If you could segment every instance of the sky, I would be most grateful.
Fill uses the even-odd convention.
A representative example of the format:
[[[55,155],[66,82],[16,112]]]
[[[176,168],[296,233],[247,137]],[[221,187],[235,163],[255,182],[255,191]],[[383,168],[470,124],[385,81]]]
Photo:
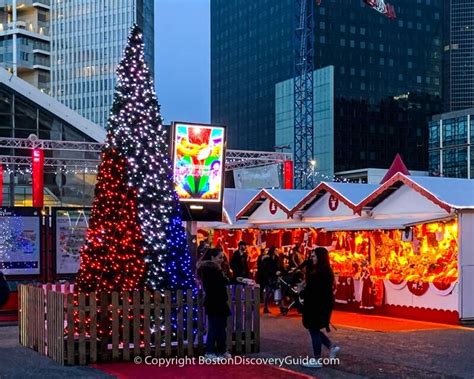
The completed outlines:
[[[172,121],[183,121],[209,123],[210,119],[210,0],[155,0],[155,83],[158,100],[161,105],[161,112],[166,124]]]

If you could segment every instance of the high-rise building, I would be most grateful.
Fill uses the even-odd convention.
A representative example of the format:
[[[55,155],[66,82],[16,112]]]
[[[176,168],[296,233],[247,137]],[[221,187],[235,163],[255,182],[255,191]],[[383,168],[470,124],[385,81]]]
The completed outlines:
[[[61,102],[95,123],[105,127],[112,103],[115,83],[115,70],[122,57],[123,50],[126,44],[129,31],[133,23],[137,23],[143,30],[145,46],[145,59],[152,72],[154,64],[154,0],[122,0],[106,1],[84,0],[54,0],[51,5],[51,24],[52,46],[51,51],[52,65],[52,95]]]
[[[314,155],[304,175],[313,175],[316,180],[332,180],[334,175],[356,169],[365,169],[372,168],[387,169],[398,152],[411,170],[428,171],[428,129],[426,125],[430,115],[441,111],[442,105],[439,97],[423,93],[415,92],[386,97],[370,103],[368,99],[360,98],[349,98],[336,93],[336,74],[333,65],[313,71],[314,94],[313,105],[313,122],[314,132],[313,137]],[[275,146],[286,146],[285,152],[293,151],[294,120],[293,115],[294,102],[293,98],[294,84],[292,78],[276,84],[275,111]]]
[[[50,0],[2,0],[0,4],[0,63],[2,67],[46,93],[50,93],[50,19]]]
[[[398,19],[392,21],[366,6],[361,0],[323,0],[316,9],[315,22],[315,68],[332,67],[315,77],[315,113],[318,102],[329,104],[319,116],[315,114],[314,126],[324,124],[329,129],[316,131],[315,136],[325,133],[315,144],[315,153],[326,153],[326,174],[361,168],[387,168],[399,151],[410,170],[427,170],[427,117],[441,110],[441,34],[442,0],[393,0]],[[243,0],[211,0],[211,122],[228,125],[229,148],[272,151],[276,145],[292,143],[293,117],[292,101],[284,100],[285,96],[292,97],[293,85],[289,80],[293,77],[295,0],[265,0],[254,2]],[[287,138],[278,138],[276,128],[286,133]],[[282,102],[277,110],[276,101]],[[282,124],[282,116],[287,124]]]
[[[429,171],[430,175],[474,179],[474,108],[461,110],[435,115],[429,123]]]
[[[446,112],[465,109],[474,107],[474,56],[473,52],[474,46],[474,2],[470,0],[444,0],[444,30],[443,75],[443,92],[444,108]]]

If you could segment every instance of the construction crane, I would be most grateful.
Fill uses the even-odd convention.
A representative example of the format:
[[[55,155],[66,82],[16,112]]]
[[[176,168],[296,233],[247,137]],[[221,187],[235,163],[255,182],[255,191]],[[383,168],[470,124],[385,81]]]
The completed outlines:
[[[295,188],[314,188],[314,171],[316,162],[314,161],[313,124],[313,94],[314,86],[313,82],[314,60],[314,15],[315,5],[319,6],[322,0],[296,0],[295,50],[294,73],[294,174]],[[393,6],[383,0],[363,0],[366,5],[382,14],[390,19],[396,19],[396,14]]]

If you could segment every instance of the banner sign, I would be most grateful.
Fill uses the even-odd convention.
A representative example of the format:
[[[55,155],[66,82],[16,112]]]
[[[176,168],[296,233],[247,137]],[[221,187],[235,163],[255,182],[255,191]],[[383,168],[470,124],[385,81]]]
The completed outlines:
[[[176,122],[173,126],[173,169],[175,188],[181,201],[197,203],[213,202],[218,203],[222,201],[223,189],[224,156],[225,140],[225,128],[220,126],[191,124]]]
[[[33,207],[38,207],[42,208],[44,205],[44,154],[43,150],[39,149],[32,149],[32,161],[33,159],[32,168],[32,185],[33,203]]]
[[[287,161],[284,161],[284,170],[283,174],[284,178],[284,189],[293,189],[294,175],[294,170],[293,161],[289,160],[285,160]]]
[[[25,208],[15,208],[5,207],[0,209],[0,270],[6,275],[40,275],[40,233],[41,215],[39,209]]]
[[[281,188],[279,177],[279,168],[277,164],[270,165],[257,167],[234,169],[233,172],[235,188],[240,189],[250,189],[273,188]]]
[[[85,242],[86,234],[88,228],[89,222],[90,209],[54,209],[55,242],[56,252],[56,274],[77,274],[80,264],[80,251]]]

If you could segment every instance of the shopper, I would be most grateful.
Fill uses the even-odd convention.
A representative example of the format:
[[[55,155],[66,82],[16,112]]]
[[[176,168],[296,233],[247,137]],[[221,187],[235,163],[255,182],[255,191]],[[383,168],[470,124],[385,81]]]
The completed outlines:
[[[231,313],[228,304],[227,286],[229,283],[229,279],[224,274],[222,270],[222,264],[224,260],[223,251],[217,248],[209,248],[206,252],[198,268],[198,276],[201,282],[205,294],[204,303],[208,321],[208,329],[206,345],[206,358],[212,359],[221,358],[229,358],[231,354],[226,351],[226,329],[227,319]]]
[[[303,264],[304,259],[302,255],[299,251],[299,245],[296,244],[291,251],[289,257],[289,270],[291,270],[295,269],[301,265],[302,262]]]
[[[198,268],[206,252],[209,248],[209,243],[208,245],[207,241],[202,240],[199,244],[196,251],[196,261],[195,265],[196,269]]]
[[[248,247],[244,241],[240,241],[238,244],[238,250],[233,253],[230,263],[230,267],[232,271],[233,275],[233,281],[236,282],[238,277],[243,278],[250,278],[249,271],[248,254],[246,248]]]
[[[207,240],[201,240],[197,248],[197,262],[199,262],[202,258],[209,247],[209,242],[208,244]]]
[[[260,251],[260,253],[257,259],[256,268],[257,268],[255,277],[256,281],[257,284],[261,285],[262,283],[263,265],[263,260],[266,255],[266,251],[263,247]]]
[[[4,275],[0,270],[0,309],[6,304],[9,298],[10,292],[8,284]]]
[[[277,288],[278,284],[278,276],[280,273],[279,262],[279,258],[276,251],[276,247],[270,247],[268,253],[262,260],[262,276],[261,280],[264,287],[264,313],[271,313],[268,307],[271,297]]]
[[[320,361],[322,344],[329,349],[329,358],[335,358],[340,350],[340,348],[334,344],[322,330],[330,331],[330,320],[334,302],[333,286],[334,282],[334,275],[329,262],[329,255],[327,249],[322,247],[318,247],[311,252],[310,261],[306,272],[306,285],[302,293],[303,304],[302,313],[303,326],[309,331],[312,342],[313,351],[316,362],[310,362],[304,366],[318,368],[323,366]]]
[[[224,252],[223,255],[223,261],[221,266],[223,273],[224,274],[226,278],[230,279],[232,275],[231,274],[230,266],[228,258],[226,254]]]

